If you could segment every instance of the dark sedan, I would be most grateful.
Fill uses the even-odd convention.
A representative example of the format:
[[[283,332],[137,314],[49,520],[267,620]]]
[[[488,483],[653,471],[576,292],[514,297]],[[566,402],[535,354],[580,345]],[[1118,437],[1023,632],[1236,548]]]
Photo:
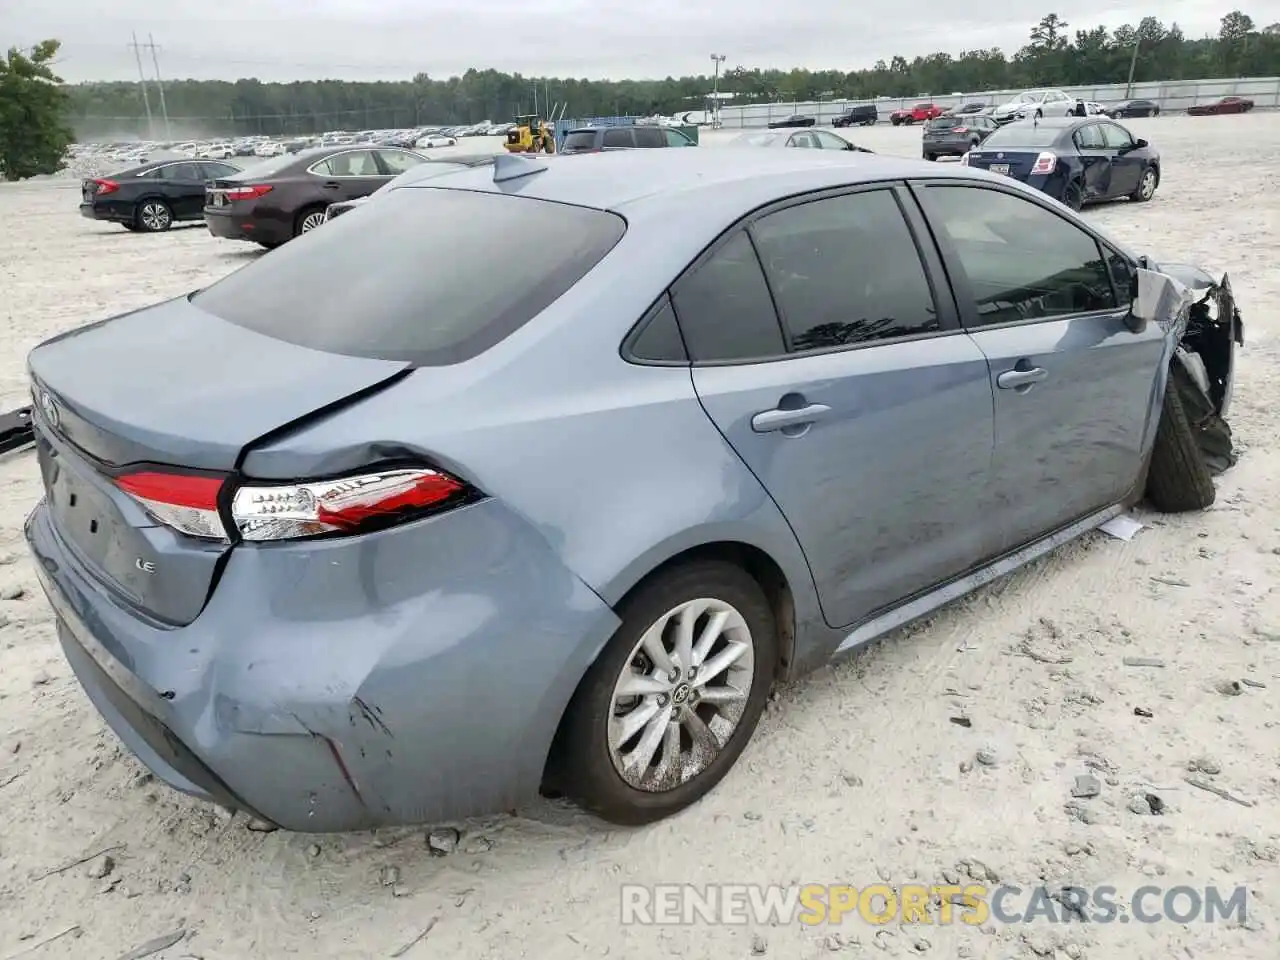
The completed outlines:
[[[1114,118],[1152,117],[1160,115],[1160,108],[1158,104],[1150,100],[1142,99],[1136,99],[1118,105],[1107,110],[1108,115]]]
[[[491,155],[460,156],[446,160],[430,159],[423,163],[394,178],[368,196],[332,202],[325,211],[325,221],[329,222],[365,204],[375,197],[414,183],[477,166],[492,164],[496,158]]]
[[[1142,203],[1151,199],[1160,181],[1160,154],[1145,140],[1135,137],[1117,122],[1100,118],[1055,117],[1034,121],[1021,121],[1006,125],[989,136],[978,150],[971,151],[961,160],[970,166],[1019,179],[1079,211],[1085,202],[1114,200],[1125,197]]]
[[[222,161],[181,159],[152,162],[104,177],[83,180],[80,208],[81,215],[89,219],[119,223],[128,230],[136,232],[166,232],[175,222],[199,220],[203,214],[207,181],[234,176],[242,169],[239,165]]]
[[[213,236],[255,242],[267,248],[273,248],[324,223],[326,208],[333,202],[350,200],[369,195],[400,174],[428,160],[418,153],[394,147],[357,147],[348,145],[312,149],[271,159],[233,175],[216,179],[207,191],[202,214]]]
[[[960,156],[977,147],[1000,127],[992,117],[973,114],[961,116],[948,115],[928,121],[922,134],[922,157],[933,162],[942,156]]]
[[[1212,103],[1194,105],[1187,109],[1187,114],[1193,116],[1202,116],[1243,113],[1252,110],[1255,104],[1252,100],[1235,96],[1226,96]]]
[[[770,129],[777,129],[803,127],[813,127],[816,123],[815,118],[809,116],[797,115],[793,115],[783,120],[771,122],[766,125]]]

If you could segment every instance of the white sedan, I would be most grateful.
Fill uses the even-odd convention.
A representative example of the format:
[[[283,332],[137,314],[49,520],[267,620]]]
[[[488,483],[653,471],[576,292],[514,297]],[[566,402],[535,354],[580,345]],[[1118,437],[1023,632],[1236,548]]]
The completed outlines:
[[[425,149],[436,147],[452,146],[456,145],[456,138],[446,136],[439,134],[428,134],[418,139],[415,143],[416,149]]]

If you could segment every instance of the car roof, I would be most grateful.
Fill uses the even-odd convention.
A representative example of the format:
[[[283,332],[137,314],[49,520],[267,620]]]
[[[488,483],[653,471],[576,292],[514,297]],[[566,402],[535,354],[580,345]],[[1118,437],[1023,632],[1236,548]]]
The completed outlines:
[[[457,189],[511,194],[632,214],[647,206],[670,207],[674,204],[695,211],[700,199],[710,205],[767,203],[792,193],[910,177],[931,176],[975,177],[973,170],[957,165],[945,166],[909,159],[844,151],[701,148],[693,150],[618,151],[539,160],[511,159],[537,166],[541,171],[496,183],[487,167],[451,173],[420,184],[405,184],[404,189],[426,188]]]

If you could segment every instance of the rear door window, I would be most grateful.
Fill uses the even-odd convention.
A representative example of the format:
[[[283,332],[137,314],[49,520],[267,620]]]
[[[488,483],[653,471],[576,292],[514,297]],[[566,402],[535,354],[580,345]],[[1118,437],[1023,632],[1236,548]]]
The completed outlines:
[[[1105,149],[1106,145],[1102,133],[1100,125],[1096,124],[1090,124],[1078,130],[1074,135],[1078,148],[1086,150],[1094,150]]]
[[[750,228],[793,351],[835,348],[937,332],[940,326],[932,291],[908,224],[891,190],[879,189],[798,204],[764,217]]]
[[[603,147],[608,148],[626,148],[633,147],[635,144],[632,134],[632,130],[625,128],[612,128],[604,131],[603,138]]]
[[[586,275],[619,241],[627,229],[621,217],[605,211],[509,195],[408,186],[397,191],[397,203],[373,203],[343,228],[318,230],[251,263],[192,296],[192,303],[206,312],[253,331],[300,346],[344,355],[440,365],[462,362],[493,346],[545,309]]]
[[[565,136],[563,145],[561,149],[567,151],[590,150],[595,148],[596,140],[596,131],[571,131]]]
[[[164,179],[187,182],[198,182],[204,179],[199,165],[194,162],[170,164],[162,169],[161,177]]]
[[[763,271],[750,239],[744,230],[728,240],[706,261],[678,282],[673,291],[673,302],[689,357],[693,362],[730,362],[777,357],[785,353],[785,344]]]
[[[656,127],[638,127],[633,130],[636,146],[640,148],[662,148],[666,146],[666,140],[662,130]]]

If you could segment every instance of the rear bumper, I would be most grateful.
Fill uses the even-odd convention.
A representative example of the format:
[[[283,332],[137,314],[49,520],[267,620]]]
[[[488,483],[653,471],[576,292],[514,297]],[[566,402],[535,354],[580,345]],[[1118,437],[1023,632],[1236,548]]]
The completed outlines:
[[[966,138],[949,138],[945,139],[922,139],[922,151],[924,155],[945,156],[961,156],[970,149],[970,141]]]
[[[205,206],[204,211],[204,218],[211,235],[218,238],[257,242],[273,245],[284,243],[291,238],[291,234],[277,223],[256,218],[250,213],[236,214],[232,209],[223,209]]]
[[[126,222],[132,220],[132,211],[117,210],[109,206],[100,205],[90,202],[82,202],[79,206],[79,210],[82,217],[93,220],[111,222]]]
[[[535,796],[558,721],[582,674],[619,622],[610,608],[565,568],[531,527],[492,500],[445,515],[367,537],[297,546],[236,547],[207,607],[191,626],[160,628],[123,609],[97,585],[62,541],[43,501],[28,519],[25,530],[69,663],[94,705],[128,748],[174,789],[248,813],[292,831],[329,832],[444,820],[513,809]]]

